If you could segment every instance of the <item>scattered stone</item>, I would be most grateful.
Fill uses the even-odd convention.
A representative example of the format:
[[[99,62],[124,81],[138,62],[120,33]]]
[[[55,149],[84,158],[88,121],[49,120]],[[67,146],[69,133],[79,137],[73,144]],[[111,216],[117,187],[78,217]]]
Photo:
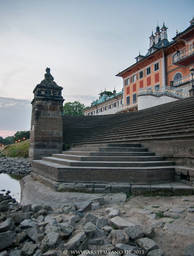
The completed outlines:
[[[26,230],[27,237],[28,236],[32,241],[37,242],[38,242],[39,238],[38,231],[36,226],[33,227]]]
[[[48,232],[42,241],[42,244],[43,248],[47,248],[50,249],[55,248],[56,245],[59,240],[59,233],[55,232],[50,232],[49,234]]]
[[[96,226],[91,222],[89,222],[85,224],[83,228],[87,236],[88,235],[90,237],[92,237],[96,231]]]
[[[124,229],[127,234],[131,240],[132,239],[135,240],[144,236],[144,234],[142,226],[138,225],[131,225]]]
[[[104,243],[104,239],[105,241],[104,237],[99,237],[101,238],[97,238],[89,239],[88,241],[88,245],[103,245]]]
[[[129,239],[129,237],[124,230],[112,230],[110,234],[109,233],[109,237],[111,240],[113,245],[115,245],[119,243],[128,243]]]
[[[107,225],[108,225],[108,220],[106,218],[102,217],[100,218],[98,218],[96,224],[97,228],[101,228],[100,229]]]
[[[117,248],[125,251],[130,251],[128,252],[132,251],[131,252],[137,247],[126,244],[120,243],[118,243],[114,246]]]
[[[78,233],[71,238],[65,245],[65,248],[70,249],[80,249],[81,244],[84,243],[85,239],[86,241],[86,236],[84,232],[80,232]]]
[[[7,251],[2,251],[4,252],[0,252],[0,256],[8,256],[8,255]]]
[[[100,203],[98,202],[93,202],[91,205],[91,209],[94,210],[96,210],[100,208]]]
[[[2,250],[9,247],[11,245],[12,245],[13,242],[15,238],[16,233],[13,231],[8,231],[0,233],[0,250]]]
[[[189,245],[184,249],[184,252],[183,256],[194,256],[194,243]]]
[[[74,225],[79,222],[81,219],[82,218],[78,215],[75,215],[71,217],[69,221],[69,222],[72,226],[76,226]]]
[[[0,232],[6,232],[4,231],[12,230],[14,227],[14,223],[12,218],[7,218],[4,222],[0,223]]]
[[[96,216],[90,213],[88,213],[85,217],[85,223],[90,222],[91,222],[96,225],[96,223],[98,219]]]
[[[110,224],[114,227],[119,228],[117,229],[122,229],[128,227],[134,226],[136,225],[132,223],[125,219],[118,216],[115,217],[111,219],[110,220]]]
[[[194,207],[190,207],[189,209],[188,207],[188,212],[193,213],[194,213]]]
[[[66,223],[67,224],[62,224],[64,223],[60,224],[60,228],[63,235],[63,237],[67,238],[68,237],[71,235],[74,229],[74,227],[73,226]]]
[[[108,217],[111,218],[115,217],[120,215],[120,210],[119,209],[111,208],[107,208],[106,211],[108,213]]]
[[[13,249],[15,250],[11,250],[9,253],[9,256],[21,256],[21,251],[18,249]],[[34,254],[33,256],[35,256]]]
[[[157,250],[153,250],[149,252],[148,252],[147,256],[163,256],[164,254],[161,249],[155,249]]]
[[[35,251],[37,247],[37,245],[31,242],[25,242],[22,248],[22,253],[25,255],[33,255],[33,254]]]
[[[35,227],[36,225],[36,223],[30,219],[26,219],[20,223],[20,227],[23,228]]]
[[[75,203],[76,210],[77,209],[79,212],[83,212],[92,208],[91,207],[92,202],[90,201],[82,201],[84,202],[79,202]]]
[[[50,250],[42,254],[44,256],[58,256],[57,251],[55,250]]]
[[[136,243],[147,252],[151,250],[158,249],[158,247],[156,243],[152,239],[146,238],[141,238],[137,240],[136,239]]]

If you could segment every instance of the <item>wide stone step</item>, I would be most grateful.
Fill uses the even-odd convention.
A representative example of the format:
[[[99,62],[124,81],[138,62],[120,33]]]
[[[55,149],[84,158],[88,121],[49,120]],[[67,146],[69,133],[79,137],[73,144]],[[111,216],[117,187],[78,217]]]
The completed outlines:
[[[155,156],[155,153],[151,152],[104,152],[88,151],[80,151],[72,149],[72,150],[63,151],[64,154],[74,155],[89,156]]]
[[[81,155],[59,154],[53,154],[53,157],[65,159],[81,161],[160,161],[165,159],[163,157],[155,156],[116,156],[118,155],[112,156],[85,156]]]
[[[138,137],[132,136],[126,138],[122,137],[115,138],[114,141],[115,143],[129,142],[138,142],[149,140],[162,140],[181,139],[193,139],[194,137],[194,132],[193,132],[186,134],[184,133],[186,132],[180,132],[182,133],[177,132],[176,134],[167,135],[163,135],[163,136],[160,134],[154,136],[151,134],[150,134],[146,136],[136,136]],[[97,138],[90,139],[92,138],[87,138],[82,140],[74,141],[74,144],[81,145],[87,143],[87,144],[91,143],[91,144],[95,143],[99,143],[110,142],[113,140],[110,136],[109,138],[103,138],[95,139]]]
[[[175,164],[171,161],[139,161],[137,162],[133,161],[129,162],[109,161],[79,161],[64,159],[52,157],[44,157],[43,160],[56,163],[63,165],[71,166],[90,167],[119,167],[117,168],[124,167],[143,167],[166,166],[170,166]]]
[[[68,183],[76,182],[80,183],[81,182],[121,182],[133,184],[154,184],[159,182],[157,181],[164,182],[168,182],[173,181],[174,177],[174,166],[156,167],[123,167],[118,169],[117,167],[78,167],[66,166],[51,162],[43,160],[34,160],[32,163],[33,172],[55,181]]]

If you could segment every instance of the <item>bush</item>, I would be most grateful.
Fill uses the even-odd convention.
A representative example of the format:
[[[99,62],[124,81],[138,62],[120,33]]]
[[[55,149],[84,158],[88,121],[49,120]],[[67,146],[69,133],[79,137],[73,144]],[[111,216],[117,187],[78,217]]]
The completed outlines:
[[[23,142],[13,144],[6,146],[2,152],[5,156],[10,157],[23,157],[27,158],[28,156],[29,151],[29,147],[30,143],[29,140],[25,140],[27,141],[21,141]]]

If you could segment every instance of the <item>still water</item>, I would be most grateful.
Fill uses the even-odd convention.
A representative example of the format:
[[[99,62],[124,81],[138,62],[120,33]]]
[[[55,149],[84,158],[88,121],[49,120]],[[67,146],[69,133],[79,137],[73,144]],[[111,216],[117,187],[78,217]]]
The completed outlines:
[[[0,193],[2,189],[7,191],[8,189],[11,193],[9,194],[14,198],[15,198],[19,203],[21,198],[21,194],[20,181],[18,179],[14,178],[7,174],[0,174]]]

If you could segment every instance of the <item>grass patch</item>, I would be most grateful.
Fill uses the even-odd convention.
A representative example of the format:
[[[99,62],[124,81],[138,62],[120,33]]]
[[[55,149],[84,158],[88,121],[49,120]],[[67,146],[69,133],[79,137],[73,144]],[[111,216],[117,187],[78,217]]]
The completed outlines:
[[[3,149],[2,154],[8,157],[22,157],[27,158],[28,156],[29,151],[29,147],[30,143],[29,140],[25,140],[27,141],[23,141],[19,143],[12,144],[7,146]]]

